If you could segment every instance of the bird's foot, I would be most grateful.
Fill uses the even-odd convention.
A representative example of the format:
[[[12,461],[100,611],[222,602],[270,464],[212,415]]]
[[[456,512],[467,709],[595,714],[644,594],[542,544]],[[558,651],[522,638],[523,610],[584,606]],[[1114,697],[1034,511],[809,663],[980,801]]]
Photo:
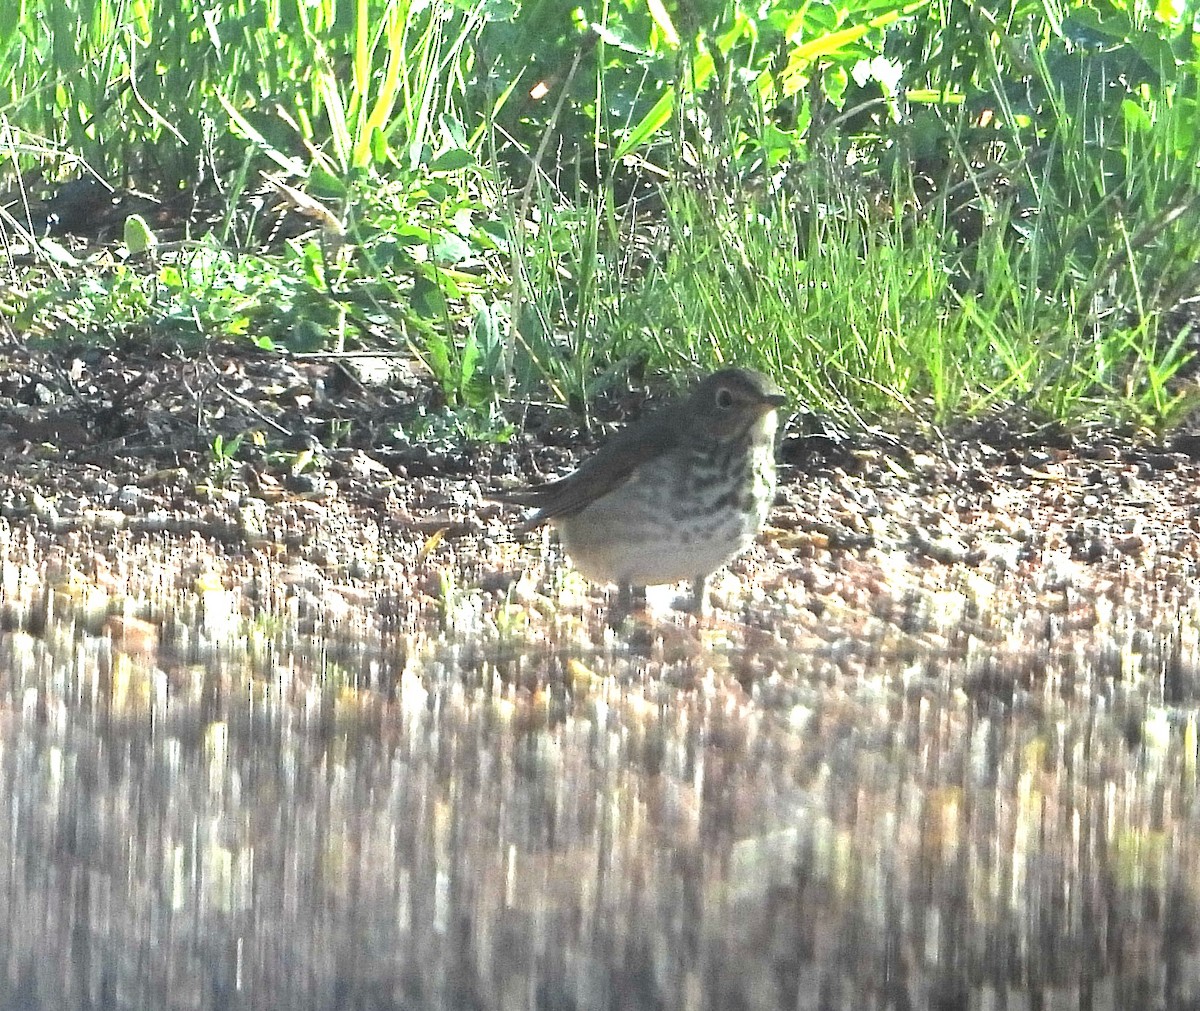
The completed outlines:
[[[674,609],[691,613],[699,617],[703,617],[707,610],[707,577],[693,579],[689,593],[676,599],[673,604]]]

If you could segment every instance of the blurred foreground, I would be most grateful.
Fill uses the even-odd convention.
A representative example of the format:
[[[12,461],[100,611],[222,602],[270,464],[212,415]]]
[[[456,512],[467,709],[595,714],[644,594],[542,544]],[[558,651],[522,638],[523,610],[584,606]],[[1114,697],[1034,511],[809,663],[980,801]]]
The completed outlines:
[[[485,506],[474,533],[431,548],[395,510],[338,538],[233,546],[142,529],[99,532],[94,521],[14,521],[0,529],[0,800],[7,815],[0,838],[0,1009],[66,1009],[1183,1008],[1200,1006],[1200,834],[1196,829],[1199,602],[1194,473],[1066,459],[907,500],[883,478],[835,474],[787,486],[768,543],[715,582],[716,616],[703,625],[661,609],[615,634],[604,625],[602,601],[555,558],[503,540],[504,516]],[[813,530],[811,495],[831,519],[871,529],[871,546],[841,549]]]

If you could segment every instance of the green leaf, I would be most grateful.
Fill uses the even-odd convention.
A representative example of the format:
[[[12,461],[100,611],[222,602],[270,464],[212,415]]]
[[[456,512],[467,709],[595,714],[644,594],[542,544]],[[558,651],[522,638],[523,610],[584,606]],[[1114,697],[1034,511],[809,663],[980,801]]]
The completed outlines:
[[[470,244],[460,236],[452,233],[446,233],[440,237],[433,247],[433,256],[436,262],[441,265],[452,265],[468,258],[472,252]]]
[[[476,164],[475,160],[470,152],[462,148],[452,148],[439,155],[431,161],[428,167],[431,173],[447,173],[457,171]]]
[[[521,4],[515,0],[483,0],[479,2],[475,0],[454,0],[455,6],[464,11],[472,14],[486,22],[506,22],[514,20],[521,9]]]
[[[440,333],[433,331],[426,335],[425,344],[426,362],[434,376],[443,389],[453,388],[452,377],[452,372],[449,359],[449,351],[447,343]]]
[[[480,360],[479,346],[476,340],[474,330],[470,329],[466,337],[460,362],[458,382],[459,392],[464,395],[468,393],[468,389],[474,376]]]
[[[157,247],[158,241],[145,219],[140,214],[133,214],[126,218],[123,228],[123,237],[124,243],[131,255],[135,256],[149,252]]]
[[[679,47],[680,39],[669,14],[661,0],[648,0],[648,6],[652,17],[669,46],[673,49]]]
[[[416,312],[427,319],[443,319],[447,314],[447,306],[443,295],[439,287],[425,276],[420,276],[415,279],[411,296],[410,303]]]
[[[614,153],[614,160],[618,162],[639,148],[667,124],[673,112],[675,99],[675,87],[669,87],[642,120],[628,132]],[[711,74],[711,57],[707,57],[709,64],[709,71]]]

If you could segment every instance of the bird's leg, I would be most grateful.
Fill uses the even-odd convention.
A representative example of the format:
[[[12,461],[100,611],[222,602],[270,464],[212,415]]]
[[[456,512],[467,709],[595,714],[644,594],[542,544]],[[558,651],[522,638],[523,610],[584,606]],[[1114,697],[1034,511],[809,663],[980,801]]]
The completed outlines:
[[[705,613],[707,598],[707,576],[699,576],[692,579],[690,595],[682,601],[686,609],[699,616]]]
[[[645,588],[637,587],[628,582],[619,582],[616,600],[610,605],[608,621],[610,625],[615,626],[620,625],[624,619],[632,614],[635,608],[635,601],[642,606],[645,607]]]

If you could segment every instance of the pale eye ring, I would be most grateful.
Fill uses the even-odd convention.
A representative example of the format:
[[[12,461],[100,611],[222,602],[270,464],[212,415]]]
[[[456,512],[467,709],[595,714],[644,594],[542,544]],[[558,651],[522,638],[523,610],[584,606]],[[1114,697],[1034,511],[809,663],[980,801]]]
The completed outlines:
[[[724,410],[728,410],[734,405],[734,397],[731,391],[727,387],[722,387],[717,391],[716,398],[716,403],[719,409]]]

